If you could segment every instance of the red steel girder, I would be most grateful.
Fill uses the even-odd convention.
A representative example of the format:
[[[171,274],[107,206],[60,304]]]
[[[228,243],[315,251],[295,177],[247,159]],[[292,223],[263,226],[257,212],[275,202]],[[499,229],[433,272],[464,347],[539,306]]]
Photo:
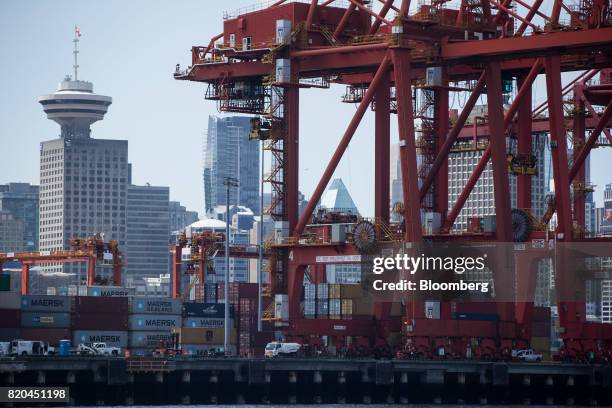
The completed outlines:
[[[390,80],[388,72],[382,78],[375,95],[375,146],[374,150],[375,176],[374,206],[375,210],[375,218],[383,220],[389,224],[390,198]]]
[[[443,61],[448,62],[460,60],[476,62],[483,62],[483,59],[491,59],[502,60],[537,55],[549,55],[553,54],[586,52],[591,53],[597,49],[603,52],[604,48],[612,46],[612,26],[595,30],[569,31],[562,31],[533,36],[503,38],[479,41],[447,42],[441,45],[441,57]]]
[[[524,155],[532,155],[532,91],[531,87],[527,87],[524,95],[519,103],[517,115],[517,121],[518,153]],[[517,175],[517,207],[523,209],[531,209],[531,203],[532,189],[531,176],[525,174]],[[527,79],[527,74],[523,73],[518,77],[518,85],[520,89]]]
[[[555,191],[555,202],[557,210],[557,232],[563,234],[565,240],[572,240],[572,219],[570,207],[570,199],[566,134],[564,124],[561,76],[559,56],[545,57],[546,82],[550,127],[551,149],[551,153],[553,161],[553,171]]]
[[[502,85],[501,69],[499,63],[493,62],[486,67],[487,98],[488,112],[491,133],[490,142],[493,171],[494,195],[496,219],[496,237],[498,241],[507,242],[512,242],[512,232],[511,209],[508,171],[506,159],[506,146],[505,129],[502,94],[501,83]]]
[[[422,232],[420,212],[420,204],[418,182],[418,173],[414,132],[414,124],[411,81],[410,50],[406,48],[397,47],[390,50],[393,60],[398,110],[398,121],[400,158],[402,177],[402,185],[404,205],[405,240],[409,242],[418,242],[422,240]]]

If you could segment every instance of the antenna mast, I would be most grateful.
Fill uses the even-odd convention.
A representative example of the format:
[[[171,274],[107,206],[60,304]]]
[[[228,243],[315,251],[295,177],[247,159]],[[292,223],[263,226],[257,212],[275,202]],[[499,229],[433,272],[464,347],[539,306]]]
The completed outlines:
[[[74,80],[77,81],[78,79],[78,67],[79,69],[78,60],[78,46],[79,38],[81,35],[80,29],[75,24],[74,40],[73,38],[74,46],[74,52],[73,50],[74,58],[74,66],[73,64],[74,72]]]

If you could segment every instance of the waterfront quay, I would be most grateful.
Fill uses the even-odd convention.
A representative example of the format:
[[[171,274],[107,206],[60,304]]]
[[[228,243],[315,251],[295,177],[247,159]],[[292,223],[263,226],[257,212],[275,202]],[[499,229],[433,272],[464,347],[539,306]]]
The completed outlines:
[[[547,363],[519,363],[463,361],[447,361],[320,359],[307,359],[177,358],[112,358],[76,357],[16,358],[0,360],[0,386],[70,387],[70,404],[80,405],[214,404],[299,403],[435,403],[557,405],[610,405],[612,401],[612,366]]]

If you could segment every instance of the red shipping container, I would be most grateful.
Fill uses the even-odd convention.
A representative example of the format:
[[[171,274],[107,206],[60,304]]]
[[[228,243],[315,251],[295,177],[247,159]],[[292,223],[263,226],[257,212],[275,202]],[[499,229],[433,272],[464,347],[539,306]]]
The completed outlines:
[[[456,313],[467,313],[490,314],[496,314],[498,311],[497,305],[495,302],[485,301],[467,301],[463,302],[456,302],[456,308],[455,306]]]
[[[128,330],[128,316],[126,312],[121,313],[117,312],[113,313],[84,313],[74,313],[73,318],[73,328],[76,330],[91,330],[114,331],[124,331]]]
[[[551,326],[549,322],[534,322],[532,326],[532,336],[535,337],[550,337],[551,331]]]
[[[20,310],[10,309],[0,309],[0,328],[7,328],[20,327],[21,323],[20,314]]]
[[[50,345],[57,346],[59,345],[59,341],[63,339],[71,340],[71,333],[70,329],[64,328],[21,328],[21,338],[24,340],[39,340],[48,342]]]
[[[125,314],[128,312],[128,297],[111,297],[89,296],[79,296],[74,298],[74,306],[73,310],[78,313],[99,313],[116,314],[114,313]]]
[[[551,315],[550,308],[548,307],[534,307],[533,310],[533,321],[536,322],[545,322],[549,324],[550,324],[551,319]]]

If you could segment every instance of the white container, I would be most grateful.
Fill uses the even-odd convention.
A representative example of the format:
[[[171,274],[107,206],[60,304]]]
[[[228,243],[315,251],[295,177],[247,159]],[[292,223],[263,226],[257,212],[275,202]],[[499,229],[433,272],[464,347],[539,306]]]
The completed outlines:
[[[275,294],[275,315],[276,319],[283,321],[288,321],[289,317],[289,312],[288,295],[284,294]]]
[[[320,283],[322,284],[317,284],[317,299],[327,299],[329,296],[329,289],[328,284],[324,283]]]
[[[290,42],[291,34],[291,20],[276,20],[276,44],[287,44]]]
[[[291,82],[291,64],[289,59],[276,59],[276,83],[287,83]]]

